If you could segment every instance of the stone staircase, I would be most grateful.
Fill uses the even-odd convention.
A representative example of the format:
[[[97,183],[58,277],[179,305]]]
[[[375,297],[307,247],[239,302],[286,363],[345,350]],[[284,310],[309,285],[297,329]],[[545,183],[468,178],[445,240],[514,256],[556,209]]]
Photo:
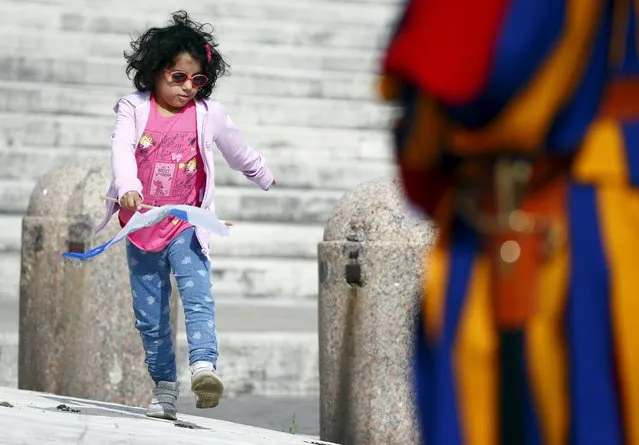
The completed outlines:
[[[396,0],[108,0],[0,0],[0,282],[0,385],[16,386],[20,225],[33,186],[44,172],[74,158],[108,158],[113,121],[112,107],[117,97],[133,90],[124,73],[122,52],[128,48],[129,35],[166,22],[170,12],[185,8],[197,21],[213,23],[223,56],[231,63],[231,76],[220,80],[216,93],[256,149],[266,156],[278,182],[278,188],[266,194],[221,162],[216,165],[217,203],[219,217],[236,221],[231,238],[212,240],[213,274],[224,377],[231,394],[290,395],[317,395],[317,278],[316,251],[327,216],[344,191],[369,178],[393,175],[386,127],[392,110],[376,101],[374,84],[379,54],[399,6]],[[182,333],[179,356],[186,357]]]

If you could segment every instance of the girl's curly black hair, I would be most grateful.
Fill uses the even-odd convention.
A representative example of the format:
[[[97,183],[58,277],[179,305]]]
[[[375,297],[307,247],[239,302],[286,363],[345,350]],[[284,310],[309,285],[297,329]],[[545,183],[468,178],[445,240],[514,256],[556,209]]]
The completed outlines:
[[[172,14],[172,19],[169,25],[161,28],[157,27],[150,28],[139,37],[131,42],[132,53],[123,52],[127,63],[126,71],[128,78],[134,72],[133,82],[139,92],[154,91],[157,77],[165,68],[170,68],[174,63],[177,56],[183,52],[187,52],[203,66],[202,74],[208,77],[210,81],[198,91],[196,97],[201,99],[210,97],[218,78],[226,73],[229,67],[217,49],[218,45],[215,41],[212,34],[213,28],[211,24],[200,24],[191,20],[186,11],[177,11]],[[211,44],[211,62],[207,61],[206,43]],[[211,28],[209,33],[207,27]]]

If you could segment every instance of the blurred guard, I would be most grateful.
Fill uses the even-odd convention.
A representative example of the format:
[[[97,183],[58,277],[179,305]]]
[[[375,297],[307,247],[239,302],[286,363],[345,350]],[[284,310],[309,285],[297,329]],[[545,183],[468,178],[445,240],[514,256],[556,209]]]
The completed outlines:
[[[639,223],[639,97],[637,0],[410,0],[386,51],[381,88],[383,97],[400,105],[401,113],[394,130],[398,167],[409,201],[437,223],[440,229],[438,244],[425,260],[423,312],[416,339],[415,381],[424,440],[428,445],[639,445],[639,333]]]

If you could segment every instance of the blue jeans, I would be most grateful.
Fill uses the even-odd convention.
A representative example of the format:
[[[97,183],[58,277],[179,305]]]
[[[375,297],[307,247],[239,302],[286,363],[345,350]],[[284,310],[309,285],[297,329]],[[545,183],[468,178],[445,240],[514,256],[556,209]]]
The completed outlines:
[[[173,270],[184,308],[186,329],[189,348],[189,364],[199,361],[212,362],[215,366],[218,356],[215,323],[215,306],[211,291],[210,262],[202,252],[192,227],[183,231],[161,252],[150,252],[141,250],[127,240],[127,258],[129,266],[133,305],[137,328],[141,335],[150,377],[156,382],[161,381],[173,382],[177,380],[176,362],[171,333],[169,300],[172,292],[170,274]]]

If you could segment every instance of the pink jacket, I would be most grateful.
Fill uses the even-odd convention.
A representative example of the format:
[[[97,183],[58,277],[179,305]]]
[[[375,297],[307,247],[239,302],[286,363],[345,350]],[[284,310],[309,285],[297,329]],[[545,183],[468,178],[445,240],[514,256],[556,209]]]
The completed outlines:
[[[264,190],[268,190],[275,180],[264,158],[252,149],[230,118],[225,107],[218,101],[209,99],[196,101],[198,145],[201,151],[207,178],[202,204],[202,208],[214,211],[214,199],[215,193],[213,148],[217,147],[230,167],[241,172],[250,180],[258,185]],[[115,129],[112,138],[112,149],[111,160],[113,179],[106,196],[119,199],[129,191],[137,191],[142,197],[142,185],[137,175],[137,165],[134,152],[145,129],[150,111],[150,93],[135,92],[119,99],[114,108],[116,115]],[[107,200],[105,218],[95,230],[95,234],[101,231],[120,208],[119,204]],[[204,253],[208,256],[210,234],[196,227],[196,234]]]

